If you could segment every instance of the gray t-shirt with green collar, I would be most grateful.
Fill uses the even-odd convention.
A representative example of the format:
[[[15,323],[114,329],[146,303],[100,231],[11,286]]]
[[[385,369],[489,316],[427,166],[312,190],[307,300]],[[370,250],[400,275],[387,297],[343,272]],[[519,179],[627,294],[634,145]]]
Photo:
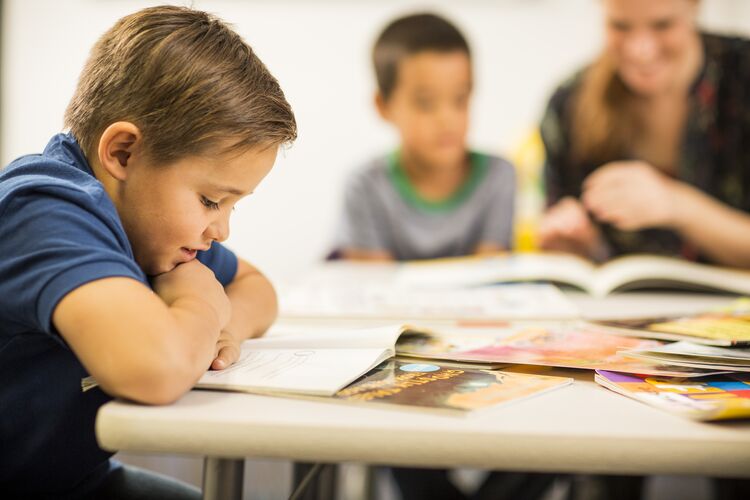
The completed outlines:
[[[503,158],[477,153],[470,153],[471,171],[463,185],[449,199],[439,202],[424,201],[414,189],[399,162],[396,153],[374,160],[352,174],[346,184],[343,210],[336,238],[336,249],[376,250],[389,252],[398,260],[411,260],[471,255],[480,243],[494,243],[510,250],[512,242],[512,229],[516,178],[513,166]]]

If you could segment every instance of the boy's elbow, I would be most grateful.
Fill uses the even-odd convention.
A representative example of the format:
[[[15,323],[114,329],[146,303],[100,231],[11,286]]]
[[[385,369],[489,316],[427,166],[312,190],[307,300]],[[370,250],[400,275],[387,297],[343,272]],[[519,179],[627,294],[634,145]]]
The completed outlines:
[[[181,356],[174,353],[163,353],[163,356],[142,357],[134,363],[128,363],[121,365],[111,372],[109,378],[101,383],[104,390],[113,396],[125,398],[144,404],[161,405],[173,403],[192,388],[202,371],[196,368],[195,363],[190,363],[190,356]]]
[[[193,384],[192,378],[181,373],[169,370],[164,367],[160,369],[153,369],[132,377],[123,377],[104,386],[105,391],[114,396],[121,397],[137,402],[152,405],[165,405],[173,403],[192,388]]]

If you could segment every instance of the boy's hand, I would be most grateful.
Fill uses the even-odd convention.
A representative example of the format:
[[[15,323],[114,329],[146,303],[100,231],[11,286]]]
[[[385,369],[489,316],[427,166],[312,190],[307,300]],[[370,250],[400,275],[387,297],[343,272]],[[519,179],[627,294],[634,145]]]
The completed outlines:
[[[192,296],[205,302],[215,311],[222,329],[229,322],[231,314],[231,305],[222,285],[218,281],[212,271],[198,260],[195,259],[189,262],[178,265],[172,270],[157,276],[152,280],[153,290],[169,307],[179,299]]]
[[[241,344],[242,340],[238,338],[226,330],[222,330],[216,345],[215,359],[213,361],[210,368],[214,370],[221,370],[230,366],[240,358]]]
[[[576,198],[567,197],[562,199],[550,208],[545,214],[540,224],[539,233],[539,240],[541,248],[548,250],[560,251],[579,255],[589,259],[599,259],[606,246],[600,231],[591,221],[585,208]]]

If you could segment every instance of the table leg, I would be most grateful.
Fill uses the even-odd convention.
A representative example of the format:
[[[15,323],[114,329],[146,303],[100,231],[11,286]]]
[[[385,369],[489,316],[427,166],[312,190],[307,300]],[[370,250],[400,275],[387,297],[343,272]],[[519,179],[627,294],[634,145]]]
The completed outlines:
[[[244,467],[244,459],[226,459],[210,457],[204,458],[203,483],[203,500],[241,500],[242,496]]]
[[[317,474],[311,478],[300,493],[296,500],[328,500],[336,497],[336,492],[337,474],[338,468],[337,464],[319,464],[321,467]],[[293,468],[293,482],[292,490],[294,491],[306,477],[310,471],[314,469],[316,464],[296,462]]]

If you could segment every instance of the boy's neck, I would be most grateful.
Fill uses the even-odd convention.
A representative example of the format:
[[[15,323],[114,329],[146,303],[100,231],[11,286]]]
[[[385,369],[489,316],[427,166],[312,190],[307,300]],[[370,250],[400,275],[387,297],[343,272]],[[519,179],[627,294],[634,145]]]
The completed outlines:
[[[469,176],[471,169],[470,156],[468,152],[457,161],[441,165],[436,165],[424,161],[417,156],[402,150],[399,156],[401,165],[414,190],[423,198],[428,201],[442,201],[454,195],[461,187]]]

